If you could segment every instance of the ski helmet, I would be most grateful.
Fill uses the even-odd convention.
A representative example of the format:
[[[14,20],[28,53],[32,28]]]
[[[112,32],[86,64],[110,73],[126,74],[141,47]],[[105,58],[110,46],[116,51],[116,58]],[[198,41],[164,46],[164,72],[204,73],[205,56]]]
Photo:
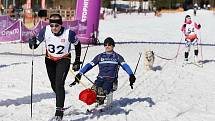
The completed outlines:
[[[115,43],[113,39],[114,38],[108,37],[104,40],[104,45],[109,44],[113,46],[114,48],[115,44]]]

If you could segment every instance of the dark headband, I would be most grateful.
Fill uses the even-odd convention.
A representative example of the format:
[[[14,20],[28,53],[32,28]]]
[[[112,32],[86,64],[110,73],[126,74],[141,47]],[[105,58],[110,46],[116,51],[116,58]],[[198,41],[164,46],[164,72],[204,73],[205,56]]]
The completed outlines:
[[[49,23],[51,24],[52,23],[56,23],[62,25],[63,21],[62,23],[62,19],[49,19]]]

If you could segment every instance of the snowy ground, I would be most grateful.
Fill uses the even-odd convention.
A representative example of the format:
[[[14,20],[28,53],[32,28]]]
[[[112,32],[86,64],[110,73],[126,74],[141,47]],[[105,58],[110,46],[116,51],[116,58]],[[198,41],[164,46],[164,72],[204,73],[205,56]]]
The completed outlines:
[[[154,65],[154,71],[144,71],[143,66],[143,57],[141,60],[136,75],[137,79],[133,91],[130,88],[127,74],[121,69],[119,73],[119,85],[118,89],[114,94],[114,100],[113,102],[114,108],[107,112],[99,113],[86,114],[86,109],[88,108],[85,104],[78,100],[78,95],[84,88],[81,84],[71,88],[68,85],[74,80],[74,76],[69,72],[66,82],[66,97],[65,106],[73,105],[66,111],[64,119],[70,121],[93,121],[97,120],[102,121],[215,121],[215,86],[214,71],[215,63],[214,46],[202,46],[202,55],[200,51],[199,59],[203,58],[203,69],[193,65],[182,66],[184,46],[175,44],[116,44],[115,51],[123,55],[125,59],[134,71],[139,56],[139,52],[144,52],[146,48],[153,50],[155,54],[167,58],[173,58],[177,53],[179,47],[179,54],[177,58],[172,60],[166,60],[156,57]],[[31,120],[30,115],[30,97],[31,63],[31,51],[26,44],[0,44],[0,83],[0,121],[27,121]],[[183,23],[186,14],[192,14],[192,10],[187,12],[172,14],[162,14],[162,17],[154,17],[153,14],[148,14],[147,16],[134,14],[128,15],[124,14],[118,15],[116,20],[111,16],[106,17],[105,20],[100,20],[100,42],[109,35],[119,42],[130,41],[167,42],[180,42],[182,37],[180,28]],[[35,52],[38,56],[34,57],[34,79],[33,112],[33,121],[46,121],[55,114],[55,96],[52,91],[50,85],[46,71],[44,61],[44,56],[40,56],[44,49],[41,45]],[[192,18],[201,23],[202,27],[200,35],[203,44],[215,44],[214,30],[215,26],[215,15],[209,11],[198,11],[197,16]],[[104,50],[103,46],[95,46],[90,47],[85,62],[89,62],[94,56]],[[86,74],[90,79],[95,80],[97,73],[97,67]],[[83,78],[83,82],[87,87],[91,87],[90,83],[87,79]],[[87,49],[84,48],[82,54]],[[190,59],[192,60],[193,51]]]

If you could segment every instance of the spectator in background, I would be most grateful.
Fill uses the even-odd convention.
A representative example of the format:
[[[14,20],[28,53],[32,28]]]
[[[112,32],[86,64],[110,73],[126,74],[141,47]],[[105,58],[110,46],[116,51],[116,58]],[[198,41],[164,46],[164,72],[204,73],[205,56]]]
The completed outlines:
[[[15,10],[13,5],[11,4],[10,3],[8,10],[8,16],[9,16],[13,18],[15,17]]]
[[[101,14],[100,12],[100,19],[104,20],[105,10],[103,10]]]
[[[0,3],[0,15],[3,15],[4,13],[4,8],[3,4]]]
[[[38,16],[36,12],[33,12],[33,22],[35,26],[39,21],[39,20]]]
[[[71,14],[72,9],[70,7],[66,9],[66,20],[71,20],[72,15]]]
[[[196,2],[194,5],[193,11],[194,9],[194,14],[196,17],[198,6],[198,4]]]
[[[155,16],[160,17],[161,15],[161,9],[159,8],[160,9],[154,8],[154,14]]]

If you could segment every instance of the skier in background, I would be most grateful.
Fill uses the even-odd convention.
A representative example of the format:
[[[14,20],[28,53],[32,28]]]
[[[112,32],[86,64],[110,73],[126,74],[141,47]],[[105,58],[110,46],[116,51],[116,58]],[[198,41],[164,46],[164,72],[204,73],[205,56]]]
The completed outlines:
[[[92,89],[94,89],[96,92],[98,96],[102,96],[105,98],[97,98],[97,103],[100,105],[104,104],[104,101],[107,95],[111,92],[115,91],[117,86],[116,86],[118,82],[118,76],[119,66],[120,66],[126,71],[129,76],[130,86],[132,87],[136,79],[131,69],[122,56],[114,51],[115,44],[114,40],[110,37],[107,37],[104,42],[105,52],[98,54],[91,62],[86,64],[83,68],[80,69],[78,74],[76,75],[75,80],[71,85],[71,86],[77,84],[75,83],[79,83],[79,81],[81,78],[82,74],[84,74],[90,70],[97,65],[98,65],[99,69],[99,71],[96,81],[95,79],[95,84]]]
[[[198,7],[198,5],[199,4],[195,3],[193,8],[194,16],[196,16]]]
[[[197,29],[198,31],[201,27],[201,25],[196,23],[197,22],[193,22],[191,19],[191,16],[190,15],[186,15],[184,23],[181,29],[182,33],[183,32],[185,36],[185,45],[186,49],[184,54],[185,58],[185,62],[186,64],[188,62],[188,58],[191,45],[195,46],[194,47],[194,61],[197,62],[198,60],[197,61],[198,57],[197,59],[198,55],[198,44]]]
[[[71,48],[71,44],[74,44],[75,48],[75,61],[72,68],[74,71],[78,71],[80,68],[81,45],[79,41],[76,37],[76,33],[72,31],[63,27],[62,17],[58,14],[52,14],[50,17],[49,21],[49,25],[48,25],[41,30],[38,34],[38,35],[29,40],[29,47],[32,49],[36,49],[42,41],[45,41],[46,47],[46,53],[45,62],[49,79],[51,83],[52,90],[55,92],[56,96],[56,109],[55,116],[49,121],[61,121],[63,117],[64,106],[65,96],[65,88],[64,90],[65,80],[67,75],[70,68],[71,56],[70,50]]]

